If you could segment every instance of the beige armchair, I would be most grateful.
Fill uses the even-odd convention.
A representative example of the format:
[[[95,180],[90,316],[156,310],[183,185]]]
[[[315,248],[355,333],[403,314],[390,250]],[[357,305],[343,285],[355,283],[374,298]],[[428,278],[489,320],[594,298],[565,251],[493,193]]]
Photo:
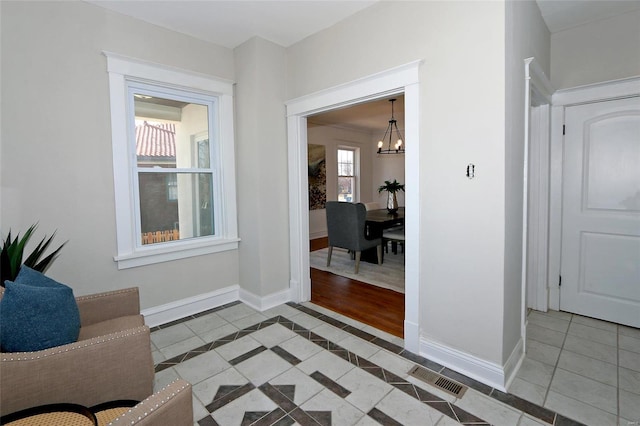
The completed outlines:
[[[10,414],[28,408],[57,403],[71,403],[91,407],[105,402],[117,400],[142,400],[153,394],[154,368],[150,344],[150,331],[140,313],[138,288],[125,289],[76,298],[81,317],[81,327],[78,342],[34,352],[0,353],[0,415]]]
[[[113,412],[110,417],[108,412],[102,419],[98,414],[98,424],[108,424],[108,426],[134,425],[139,426],[163,426],[167,425],[176,426],[193,426],[192,388],[190,384],[182,379],[178,379],[159,391],[150,396],[133,407],[129,409],[124,410],[124,414],[120,414],[117,418],[113,419]]]

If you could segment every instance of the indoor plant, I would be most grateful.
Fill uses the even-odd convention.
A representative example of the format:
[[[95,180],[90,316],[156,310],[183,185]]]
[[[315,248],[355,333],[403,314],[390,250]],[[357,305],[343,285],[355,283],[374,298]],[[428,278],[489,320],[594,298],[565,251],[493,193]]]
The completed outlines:
[[[397,191],[405,191],[405,185],[398,182],[394,178],[393,182],[387,181],[377,189],[379,194],[383,191],[388,191],[387,204],[387,208],[390,213],[394,213],[398,210]]]
[[[19,272],[22,264],[40,272],[44,272],[50,265],[56,257],[66,242],[61,245],[51,253],[42,259],[41,258],[55,236],[55,232],[48,238],[45,236],[23,262],[23,258],[25,247],[38,225],[34,223],[25,233],[21,239],[19,232],[13,240],[10,230],[5,240],[1,240],[0,255],[0,284],[3,288],[5,280],[14,281]]]

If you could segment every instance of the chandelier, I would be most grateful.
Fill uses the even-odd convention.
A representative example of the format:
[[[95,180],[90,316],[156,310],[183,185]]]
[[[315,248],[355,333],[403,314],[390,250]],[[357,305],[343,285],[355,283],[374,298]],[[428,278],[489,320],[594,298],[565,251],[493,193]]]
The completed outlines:
[[[388,99],[391,103],[391,119],[389,120],[387,128],[383,137],[378,143],[377,148],[377,154],[404,154],[405,149],[404,148],[403,138],[397,126],[397,122],[394,116],[394,103],[397,99]],[[387,149],[382,149],[386,142],[387,144]],[[394,129],[396,134],[395,138],[393,137]]]

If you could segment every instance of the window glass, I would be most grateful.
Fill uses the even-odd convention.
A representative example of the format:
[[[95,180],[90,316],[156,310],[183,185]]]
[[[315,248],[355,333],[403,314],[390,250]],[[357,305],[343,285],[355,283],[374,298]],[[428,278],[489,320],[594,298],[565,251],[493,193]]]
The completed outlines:
[[[202,104],[171,97],[158,96],[152,88],[145,90],[134,86],[131,91],[134,109],[137,188],[139,209],[140,245],[165,243],[191,238],[215,235],[214,194],[214,171],[211,167],[211,149],[209,139],[210,108],[216,103]]]
[[[352,150],[342,149],[338,149],[338,201],[352,202],[356,202],[355,193],[355,152]]]

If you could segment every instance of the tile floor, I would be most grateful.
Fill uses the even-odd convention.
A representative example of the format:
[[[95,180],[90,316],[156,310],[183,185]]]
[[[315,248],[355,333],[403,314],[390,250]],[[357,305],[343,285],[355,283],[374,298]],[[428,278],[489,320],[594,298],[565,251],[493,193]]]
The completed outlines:
[[[564,312],[550,311],[546,313],[531,310],[528,315],[527,340],[527,356],[508,392],[589,425],[618,425],[623,426],[640,424],[640,329],[628,327]]]
[[[530,314],[528,343],[530,352],[509,394],[505,394],[404,350],[400,339],[348,318],[309,303],[282,305],[264,312],[258,312],[238,301],[152,330],[152,346],[156,367],[156,387],[160,388],[178,376],[193,384],[194,425],[434,425],[445,426],[454,424],[526,426],[554,424],[567,426],[584,424],[598,426],[618,425],[617,416],[620,410],[620,426],[637,417],[640,383],[640,331],[616,326],[614,346],[604,324],[566,314]],[[407,374],[416,365],[437,372],[470,387],[459,399]],[[615,347],[612,359],[610,347]]]

